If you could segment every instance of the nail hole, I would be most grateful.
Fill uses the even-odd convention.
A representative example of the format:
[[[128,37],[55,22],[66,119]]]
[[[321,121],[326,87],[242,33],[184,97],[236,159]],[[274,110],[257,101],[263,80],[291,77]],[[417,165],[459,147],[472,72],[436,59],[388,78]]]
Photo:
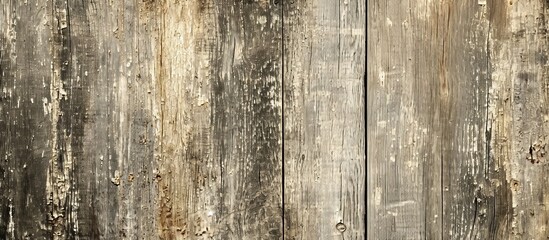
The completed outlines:
[[[336,228],[339,232],[344,233],[342,232],[346,231],[347,228],[346,225],[340,222],[341,223],[336,224]]]

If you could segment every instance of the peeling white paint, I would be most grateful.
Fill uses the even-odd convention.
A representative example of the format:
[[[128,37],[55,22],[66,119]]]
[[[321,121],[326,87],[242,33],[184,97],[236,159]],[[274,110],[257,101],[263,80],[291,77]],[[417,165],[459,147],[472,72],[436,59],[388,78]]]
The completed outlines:
[[[402,207],[406,206],[407,205],[415,204],[417,202],[412,200],[408,200],[406,201],[402,201],[394,203],[387,204],[387,209]]]
[[[389,27],[393,26],[393,23],[390,18],[386,18],[386,23]]]
[[[374,193],[374,201],[376,206],[379,206],[381,203],[382,191],[381,187],[376,187]]]
[[[9,219],[7,232],[9,233],[12,239],[15,239],[15,224],[13,220],[13,203],[12,205],[11,200],[10,198],[9,209]]]
[[[48,100],[45,96],[44,98],[42,98],[43,105],[43,109],[44,113],[45,116],[49,114],[51,110],[50,107],[49,103],[48,105]]]

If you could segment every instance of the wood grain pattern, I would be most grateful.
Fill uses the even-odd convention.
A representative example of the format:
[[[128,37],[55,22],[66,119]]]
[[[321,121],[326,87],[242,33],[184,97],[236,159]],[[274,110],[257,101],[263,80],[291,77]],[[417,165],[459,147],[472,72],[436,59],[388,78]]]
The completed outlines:
[[[298,1],[260,0],[248,1],[178,0],[72,1],[0,0],[0,239],[365,239],[365,118],[365,4],[361,1]]]
[[[161,13],[162,19],[160,38],[159,69],[156,86],[156,116],[159,127],[156,134],[159,166],[158,178],[160,186],[160,218],[161,236],[168,239],[186,239],[192,237],[214,239],[277,239],[281,237],[282,213],[281,185],[282,181],[281,136],[281,18],[278,5],[266,1],[252,2],[224,2],[216,3],[208,1],[165,5]]]
[[[279,239],[282,235],[282,115],[281,90],[282,80],[281,69],[282,25],[281,6],[278,1],[259,1],[225,2],[217,6],[219,13],[220,38],[217,52],[221,61],[215,70],[214,92],[212,96],[215,116],[213,122],[216,139],[215,154],[221,162],[222,174],[222,205],[221,214],[227,219],[220,228],[222,238],[235,239]]]
[[[365,239],[365,180],[364,95],[365,49],[365,6],[363,1],[295,1],[286,5],[284,10],[285,22],[284,33],[285,37],[284,58],[284,109],[285,193],[285,239]]]
[[[50,52],[49,40],[53,36],[48,26],[51,15],[44,9],[52,9],[45,3],[41,3],[32,8],[18,1],[3,1],[0,13],[0,147],[0,192],[0,238],[11,239],[26,237],[45,238],[50,231],[46,227],[50,211],[45,201],[50,197],[46,191],[47,171],[52,148],[51,135],[52,125],[50,118],[51,114],[45,102],[50,103],[50,71],[52,59]],[[21,34],[29,29],[33,29],[34,35]],[[30,20],[24,22],[18,21],[21,17]]]
[[[506,180],[510,194],[510,207],[505,226],[507,230],[506,235],[515,239],[526,239],[545,238],[549,237],[547,226],[548,215],[546,206],[549,200],[546,193],[548,187],[547,182],[546,152],[547,120],[547,33],[548,20],[546,16],[549,6],[546,1],[525,2],[509,3],[505,12],[507,16],[506,28],[494,42],[493,74],[494,80],[493,95],[494,101],[492,114],[495,130],[499,137],[494,143],[500,148],[495,154],[506,160],[502,162],[501,167],[506,173]]]
[[[441,239],[442,215],[441,190],[442,175],[441,168],[441,106],[444,98],[443,85],[445,78],[439,78],[441,45],[437,34],[436,23],[431,24],[432,15],[439,13],[430,1],[422,1],[415,5],[413,1],[407,1],[402,4],[392,4],[388,2],[372,0],[368,2],[367,106],[367,139],[368,145],[367,154],[368,174],[367,178],[368,238],[375,239]]]
[[[368,111],[368,189],[368,237],[375,239],[543,239],[548,238],[546,206],[545,132],[546,112],[547,19],[545,15],[549,8],[546,1],[429,1],[389,3],[369,0],[368,35],[368,65],[367,107],[382,110]]]

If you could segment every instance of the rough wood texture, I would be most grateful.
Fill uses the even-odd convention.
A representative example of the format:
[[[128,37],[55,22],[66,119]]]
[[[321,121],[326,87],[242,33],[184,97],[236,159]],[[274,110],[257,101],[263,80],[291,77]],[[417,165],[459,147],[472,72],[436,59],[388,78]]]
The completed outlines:
[[[52,57],[50,53],[50,41],[52,34],[48,26],[52,15],[44,10],[46,4],[38,4],[33,8],[14,1],[2,3],[0,14],[0,148],[1,159],[0,164],[0,189],[1,193],[0,226],[0,237],[6,239],[21,238],[27,236],[43,238],[49,235],[45,227],[51,212],[48,208],[47,201],[51,197],[44,187],[50,165],[49,160],[52,154],[51,113],[47,104],[51,103],[50,98],[49,80],[51,76],[51,67]],[[20,34],[29,29],[33,29],[34,35]],[[16,18],[25,18],[30,21],[21,22]]]
[[[547,31],[549,19],[546,15],[549,11],[549,4],[545,1],[512,2],[507,5],[507,20],[505,24],[505,28],[495,40],[493,46],[493,92],[491,108],[491,114],[493,121],[493,131],[498,137],[493,140],[494,150],[499,150],[493,154],[508,161],[500,161],[501,168],[505,173],[509,194],[509,208],[505,226],[508,230],[507,234],[509,238],[524,239],[549,238],[548,220],[549,216],[547,209],[549,202],[547,176],[548,171],[546,151],[548,150],[547,142],[549,114],[548,102],[547,47]]]
[[[285,188],[285,238],[290,239],[365,239],[364,233],[365,223],[365,152],[364,95],[365,51],[365,2],[360,0],[344,1],[295,1],[285,5],[284,14],[285,23],[284,34],[285,38],[284,59],[284,100]]]
[[[544,239],[549,237],[547,226],[547,171],[546,164],[547,82],[547,19],[545,15],[549,9],[546,1],[384,1],[370,0],[368,14],[368,72],[367,105],[370,110],[367,117],[368,147],[368,220],[368,237],[374,239]]]
[[[432,15],[442,13],[431,1],[393,3],[374,0],[369,0],[368,4],[367,89],[367,128],[368,200],[367,205],[368,211],[367,222],[376,224],[368,224],[368,237],[374,239],[441,239],[442,215],[441,191],[442,183],[442,133],[441,124],[446,124],[441,119],[446,117],[444,105],[448,105],[446,75],[442,74],[442,39],[446,37],[444,31],[447,20],[441,17]],[[444,23],[440,28],[437,21]]]
[[[364,135],[365,7],[362,1],[335,2],[326,0],[314,2],[251,1],[177,0],[71,1],[0,0],[0,239],[365,239],[365,168]]]
[[[281,78],[281,32],[282,22],[278,5],[265,1],[255,2],[197,2],[167,3],[159,13],[162,19],[160,32],[159,73],[156,82],[156,94],[155,117],[158,123],[156,145],[159,167],[157,178],[160,186],[160,225],[162,237],[184,239],[191,237],[238,239],[278,239],[282,233],[282,189]]]

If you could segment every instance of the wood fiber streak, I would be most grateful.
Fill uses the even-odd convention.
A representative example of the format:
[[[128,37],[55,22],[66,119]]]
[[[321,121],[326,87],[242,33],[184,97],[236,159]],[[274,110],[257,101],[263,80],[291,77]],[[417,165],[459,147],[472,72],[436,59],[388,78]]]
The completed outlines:
[[[366,187],[364,180],[366,176],[364,104],[366,11],[365,1],[285,1],[284,12],[284,160],[285,197],[284,201],[285,239],[365,239]]]

